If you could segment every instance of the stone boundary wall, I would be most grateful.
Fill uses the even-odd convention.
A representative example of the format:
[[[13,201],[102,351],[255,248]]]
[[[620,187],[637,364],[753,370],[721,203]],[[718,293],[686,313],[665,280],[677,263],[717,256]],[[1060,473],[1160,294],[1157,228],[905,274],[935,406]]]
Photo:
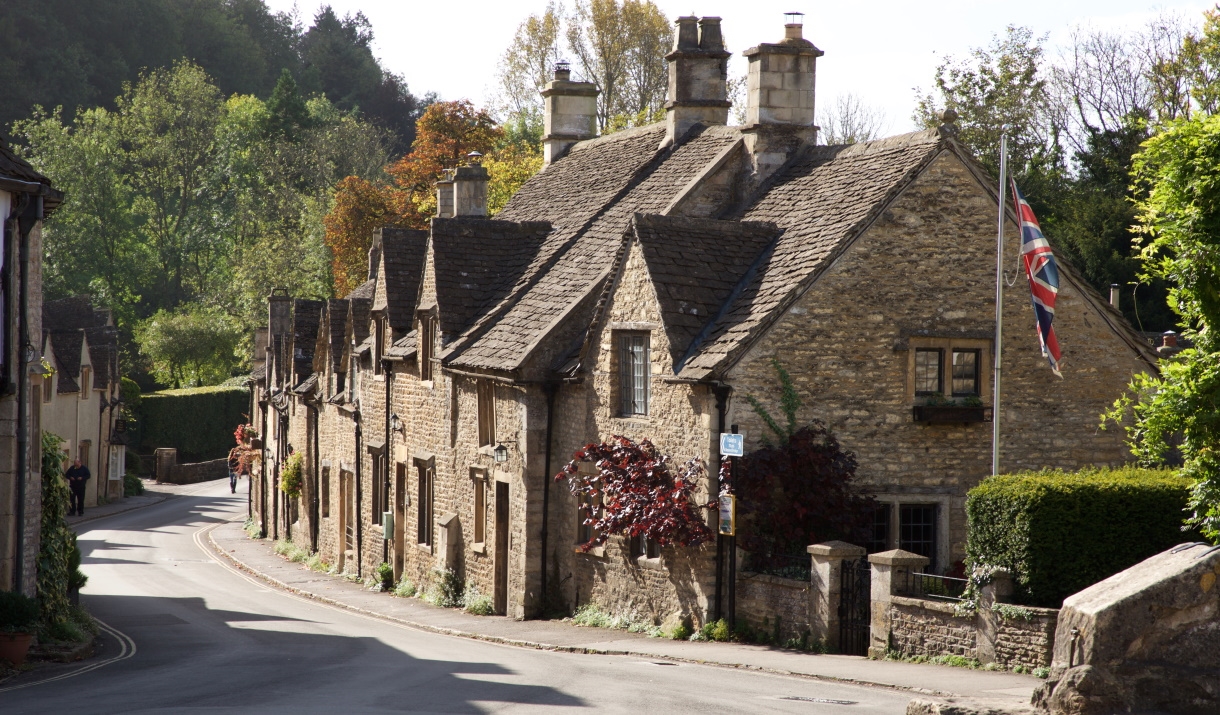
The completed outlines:
[[[764,574],[744,572],[739,574],[736,591],[736,614],[739,625],[744,618],[752,628],[773,632],[776,617],[780,619],[780,641],[800,637],[804,632],[811,631],[812,591],[810,582],[783,578]]]
[[[951,602],[898,596],[893,596],[889,608],[891,648],[904,656],[928,656],[959,655],[985,662],[994,662],[1007,668],[1019,666],[1029,669],[1050,666],[1058,611],[1054,609],[1019,607],[1031,614],[1028,620],[1020,616],[1006,618],[995,612],[966,617],[955,615],[955,604]]]
[[[228,477],[227,459],[218,459],[198,463],[178,464],[169,466],[167,473],[160,481],[175,484],[189,484],[219,479],[223,479]]]

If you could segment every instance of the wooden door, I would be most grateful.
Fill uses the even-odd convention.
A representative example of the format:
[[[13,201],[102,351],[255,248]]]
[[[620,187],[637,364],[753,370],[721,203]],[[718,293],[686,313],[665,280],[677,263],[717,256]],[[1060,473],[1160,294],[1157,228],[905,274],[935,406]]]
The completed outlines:
[[[495,536],[494,565],[494,608],[497,614],[507,615],[508,566],[509,562],[509,530],[510,526],[509,509],[509,483],[496,481],[495,486]]]
[[[394,505],[394,526],[393,531],[394,559],[393,564],[395,581],[401,579],[404,566],[406,544],[405,542],[406,500],[407,479],[406,474],[406,465],[402,463],[396,463],[396,471]]]

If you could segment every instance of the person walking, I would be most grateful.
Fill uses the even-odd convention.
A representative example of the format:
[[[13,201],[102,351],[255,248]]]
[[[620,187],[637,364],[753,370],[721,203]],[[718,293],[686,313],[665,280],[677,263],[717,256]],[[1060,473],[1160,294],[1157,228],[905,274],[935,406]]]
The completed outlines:
[[[240,447],[235,447],[229,452],[227,464],[228,468],[231,493],[235,493],[238,476],[242,469],[242,455]]]
[[[81,460],[77,458],[65,474],[68,481],[71,493],[69,516],[83,516],[84,508],[86,485],[91,476],[88,467],[83,465]]]

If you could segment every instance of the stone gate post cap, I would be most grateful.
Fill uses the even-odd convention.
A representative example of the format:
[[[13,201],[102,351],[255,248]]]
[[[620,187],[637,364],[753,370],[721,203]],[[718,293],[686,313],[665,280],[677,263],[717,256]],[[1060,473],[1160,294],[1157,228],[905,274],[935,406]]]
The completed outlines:
[[[835,558],[857,558],[865,555],[867,551],[865,547],[860,546],[837,540],[807,546],[807,551],[810,555]]]
[[[911,552],[898,549],[876,553],[869,555],[868,559],[871,564],[894,566],[926,566],[930,561],[927,557]]]

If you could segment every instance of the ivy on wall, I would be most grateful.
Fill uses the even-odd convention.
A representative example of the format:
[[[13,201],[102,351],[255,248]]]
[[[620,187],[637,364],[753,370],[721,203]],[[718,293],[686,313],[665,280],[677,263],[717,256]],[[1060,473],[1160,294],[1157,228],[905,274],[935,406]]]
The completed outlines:
[[[61,444],[65,440],[49,432],[44,432],[41,446],[42,458],[41,471],[42,493],[42,508],[37,583],[37,593],[43,624],[53,625],[65,622],[70,616],[70,603],[68,598],[69,578],[74,570],[71,566],[76,537],[65,521],[70,499],[70,490],[63,476]]]

